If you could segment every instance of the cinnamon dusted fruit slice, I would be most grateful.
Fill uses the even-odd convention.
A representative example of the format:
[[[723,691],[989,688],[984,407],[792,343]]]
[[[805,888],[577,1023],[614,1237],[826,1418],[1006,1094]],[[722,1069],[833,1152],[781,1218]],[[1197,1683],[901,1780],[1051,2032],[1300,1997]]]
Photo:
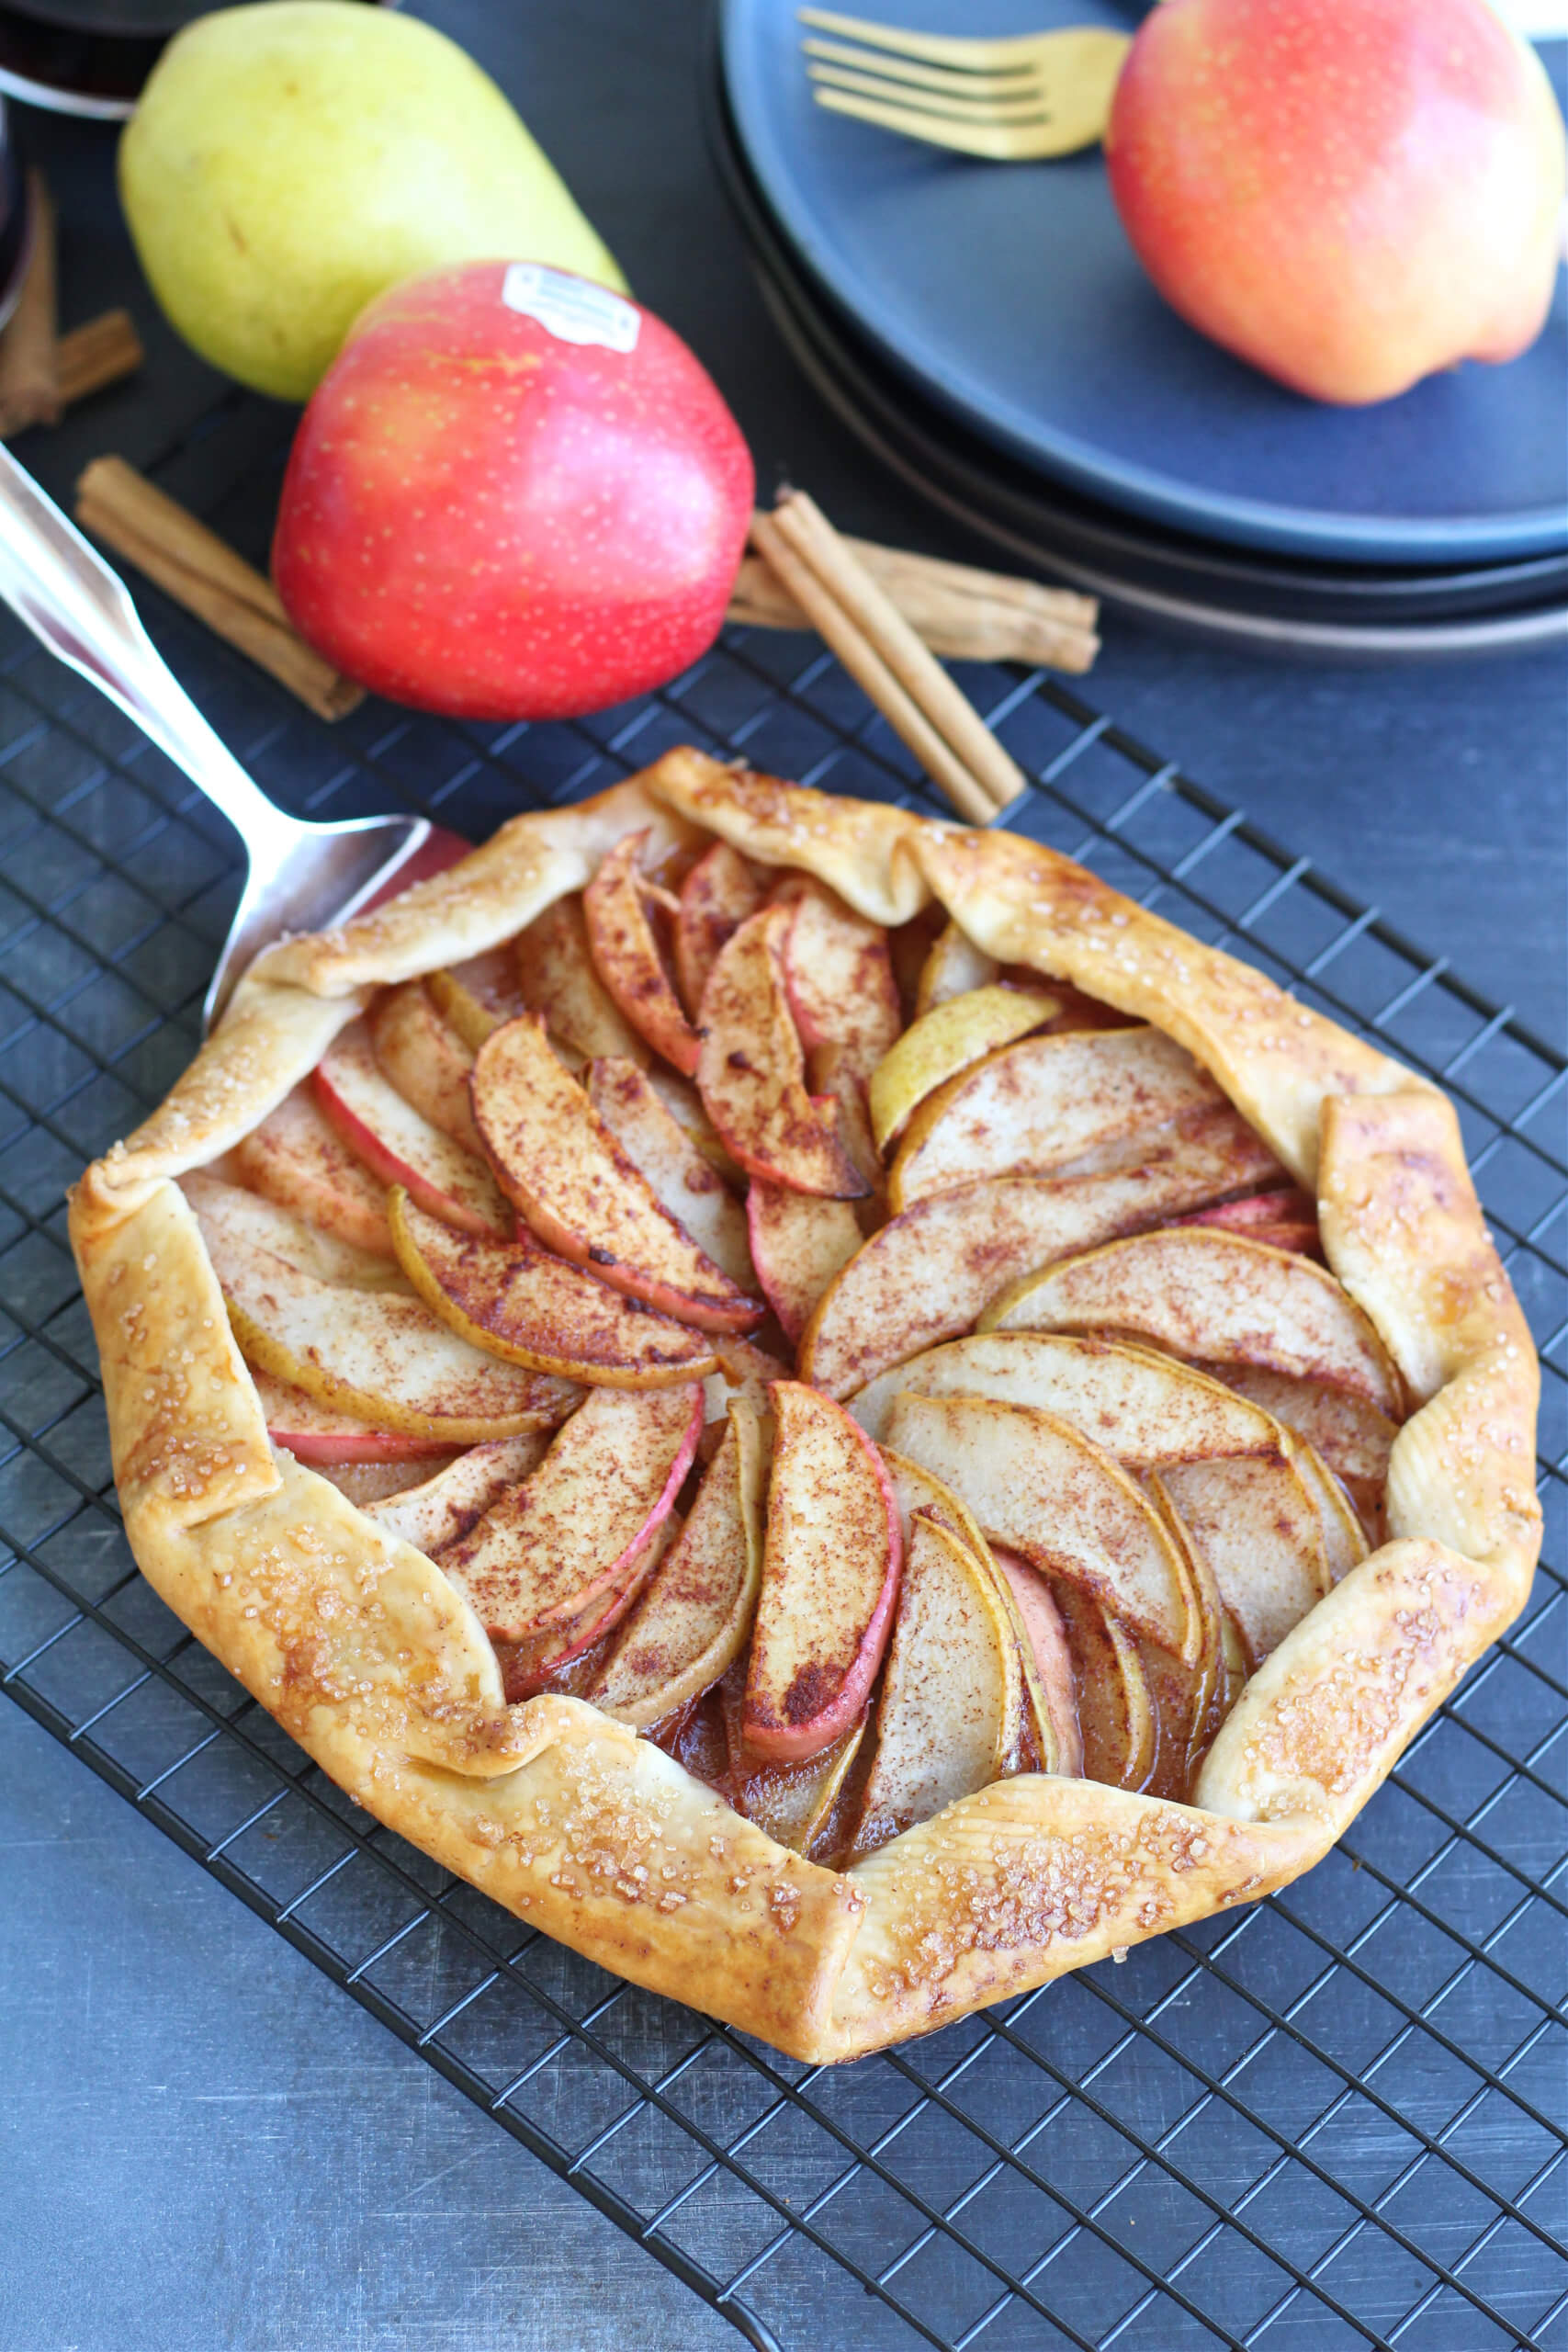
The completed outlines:
[[[744,1675],[733,1671],[718,1688],[726,1737],[728,1781],[736,1809],[792,1851],[809,1855],[819,1840],[834,1844],[834,1815],[843,1811],[847,1785],[864,1754],[871,1717],[867,1707],[847,1731],[812,1756],[797,1760],[758,1757],[747,1745],[744,1731]]]
[[[739,1657],[749,1634],[761,1576],[764,1453],[759,1424],[748,1403],[739,1397],[731,1405],[722,1442],[704,1476],[683,1530],[626,1622],[619,1638],[585,1694],[604,1711],[640,1728],[662,1721],[717,1681]]]
[[[400,1271],[382,1256],[319,1226],[275,1202],[198,1168],[180,1178],[180,1186],[200,1219],[209,1248],[216,1236],[271,1252],[298,1271],[325,1282],[346,1283],[359,1289],[403,1289]]]
[[[1238,1629],[1253,1671],[1330,1589],[1327,1565],[1319,1515],[1295,1468],[1289,1462],[1217,1461],[1172,1466],[1150,1479],[1176,1514],[1194,1552],[1206,1563],[1222,1602]]]
[[[394,1253],[386,1216],[384,1188],[338,1135],[321,1110],[309,1080],[294,1089],[233,1150],[233,1169],[254,1192],[362,1249],[390,1261]]]
[[[900,1137],[919,1108],[940,1089],[989,1054],[1043,1025],[1057,1011],[1058,998],[1046,992],[1032,993],[990,982],[949,999],[938,1000],[911,1024],[869,1075],[869,1104],[877,1146],[884,1149]]]
[[[1010,1618],[990,1577],[950,1530],[924,1513],[916,1513],[904,1566],[898,1607],[876,1714],[876,1748],[853,1841],[855,1854],[869,1852],[953,1803],[1006,1775],[1017,1752],[1023,1706],[1022,1680]]]
[[[727,842],[716,842],[694,865],[682,886],[674,929],[673,953],[678,982],[687,1009],[694,1020],[697,1017],[705,983],[717,956],[733,933],[764,903],[764,890],[745,858]]]
[[[648,1073],[622,1057],[604,1057],[591,1064],[587,1083],[593,1109],[668,1213],[725,1275],[743,1292],[750,1293],[757,1280],[749,1251],[745,1212],[686,1124],[669,1106]],[[700,1105],[692,1100],[700,1122]]]
[[[783,949],[795,910],[787,904],[766,908],[739,926],[718,956],[705,986],[701,1011],[702,1046],[696,1075],[705,1109],[728,1152],[749,1173],[811,1193],[848,1199],[863,1196],[867,1188],[837,1137],[832,1112],[807,1094],[804,1081],[806,1057],[789,1009]]]
[[[399,1188],[388,1201],[400,1262],[429,1311],[464,1340],[511,1363],[591,1385],[636,1389],[667,1386],[709,1374],[718,1362],[711,1338],[628,1300],[574,1264],[553,1255],[525,1231],[508,1243],[463,1235],[423,1212]]]
[[[1201,1134],[1172,1140],[1136,1170],[1122,1174],[1055,1178],[1000,1178],[932,1195],[895,1217],[870,1239],[825,1294],[802,1336],[799,1366],[802,1375],[835,1396],[855,1392],[897,1362],[981,1323],[988,1329],[1032,1272],[1235,1190],[1239,1164],[1229,1139]],[[1013,1319],[1026,1329],[1032,1319],[1025,1313]]]
[[[848,1202],[803,1193],[761,1178],[754,1178],[749,1190],[746,1211],[750,1259],[764,1295],[786,1336],[795,1341],[827,1288],[861,1247],[863,1238],[854,1207]]]
[[[1152,1350],[1090,1338],[1011,1331],[976,1334],[923,1352],[885,1373],[847,1401],[851,1411],[874,1438],[881,1438],[894,1397],[903,1390],[928,1396],[970,1395],[1041,1408],[1063,1417],[1132,1469],[1224,1455],[1280,1456],[1281,1435],[1270,1416],[1218,1382]]]
[[[818,1753],[849,1728],[865,1704],[890,1632],[903,1549],[897,1510],[879,1456],[847,1412],[800,1382],[779,1382],[773,1390],[776,1433],[768,1503],[762,1581],[754,1626],[744,1703],[745,1742],[756,1753],[794,1761]]]
[[[997,961],[975,944],[956,922],[949,918],[932,944],[919,972],[915,1008],[917,1018],[924,1015],[938,1006],[998,983],[1001,969]]]
[[[630,1394],[606,1389],[593,1390],[559,1432],[539,1466],[523,1482],[508,1488],[459,1543],[441,1552],[440,1566],[469,1600],[491,1637],[515,1642],[581,1617],[601,1596],[624,1589],[657,1530],[670,1513],[690,1465],[701,1423],[701,1386],[690,1383],[679,1387]]]
[[[1275,1248],[1293,1250],[1321,1259],[1323,1254],[1314,1203],[1307,1193],[1292,1187],[1258,1193],[1199,1212],[1179,1222],[1214,1226],[1241,1233]]]
[[[800,1041],[806,1049],[838,1045],[857,1079],[863,1084],[899,1036],[902,1017],[885,932],[818,882],[802,880],[790,886],[794,912],[784,943],[785,974],[791,1009]]]
[[[374,1428],[457,1444],[506,1436],[559,1420],[573,1394],[560,1383],[501,1361],[454,1334],[415,1297],[319,1280],[243,1238],[214,1227],[203,1217],[203,1236],[241,1350],[252,1365]]]
[[[1211,1227],[1190,1226],[1125,1239],[1057,1263],[1006,1294],[984,1317],[986,1328],[1115,1329],[1179,1355],[1224,1366],[1234,1363],[1349,1391],[1392,1419],[1400,1417],[1401,1389],[1398,1373],[1370,1320],[1330,1273],[1305,1259]]]
[[[1085,1778],[1133,1791],[1143,1789],[1155,1767],[1157,1732],[1150,1694],[1136,1645],[1093,1596],[1064,1580],[1054,1589],[1074,1664]]]
[[[596,971],[624,1016],[657,1052],[688,1077],[696,1071],[700,1042],[681,1004],[664,964],[651,919],[655,893],[638,871],[638,861],[649,828],[625,837],[604,857],[582,899],[588,939]]]
[[[1061,1612],[1045,1578],[1018,1554],[1005,1545],[992,1544],[990,1553],[1010,1592],[1018,1619],[1024,1631],[1043,1706],[1050,1722],[1051,1740],[1042,1758],[1043,1768],[1061,1776],[1080,1777],[1083,1771],[1083,1747],[1071,1654]]]
[[[1348,1390],[1255,1366],[1233,1363],[1200,1365],[1236,1393],[1253,1402],[1308,1442],[1348,1490],[1365,1526],[1372,1532],[1378,1526],[1393,1444],[1399,1430],[1396,1422],[1362,1397]]]
[[[601,979],[592,958],[581,897],[572,896],[552,902],[513,943],[514,974],[525,1008],[541,1013],[555,1041],[582,1060],[615,1055],[646,1066],[653,1057],[638,1029],[626,1020]]]
[[[736,1332],[755,1327],[765,1311],[703,1253],[665,1207],[594,1108],[589,1094],[560,1065],[549,1049],[542,1020],[530,1013],[506,1023],[488,1039],[476,1059],[471,1091],[477,1123],[502,1185],[541,1242],[622,1293],[707,1330]]]
[[[579,1696],[597,1670],[613,1633],[659,1567],[667,1551],[682,1532],[680,1515],[671,1510],[621,1577],[597,1593],[570,1618],[549,1622],[516,1642],[494,1641],[507,1702],[512,1704],[554,1684]]]
[[[468,1085],[475,1052],[436,1009],[425,989],[416,981],[387,989],[372,1005],[367,1023],[375,1057],[382,1074],[425,1120],[477,1158],[482,1158],[482,1147],[472,1116]]]
[[[356,1020],[338,1035],[313,1074],[317,1102],[341,1136],[383,1184],[404,1186],[423,1208],[469,1233],[503,1236],[512,1229],[506,1202],[488,1167],[417,1112],[380,1071],[365,1023]]]
[[[892,1446],[934,1471],[964,1499],[989,1540],[1003,1543],[1053,1579],[1069,1579],[1108,1608],[1126,1626],[1185,1657],[1196,1657],[1199,1629],[1194,1625],[1181,1561],[1164,1526],[1141,1490],[1111,1455],[1060,1418],[1033,1408],[964,1396],[930,1398],[906,1394],[895,1400],[887,1423]]]
[[[367,1513],[389,1532],[432,1556],[459,1540],[509,1487],[525,1479],[540,1464],[550,1441],[547,1431],[533,1431],[472,1447],[423,1479],[370,1505]]]
[[[1184,1050],[1157,1030],[1144,1028],[1056,1034],[1029,1038],[998,1049],[928,1097],[910,1119],[889,1177],[889,1201],[896,1211],[931,1193],[1004,1174],[1051,1174],[1096,1157],[1108,1167],[1134,1165],[1160,1129],[1212,1113],[1226,1117],[1242,1183],[1261,1184],[1281,1174],[1274,1157],[1229,1108],[1215,1082]]]

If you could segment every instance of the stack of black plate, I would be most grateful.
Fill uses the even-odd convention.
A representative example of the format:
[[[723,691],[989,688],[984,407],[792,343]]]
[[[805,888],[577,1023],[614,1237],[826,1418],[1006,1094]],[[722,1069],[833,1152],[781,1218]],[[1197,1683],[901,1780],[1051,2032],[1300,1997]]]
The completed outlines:
[[[1325,411],[1278,390],[1190,334],[1140,282],[1083,291],[1084,272],[1123,267],[1098,155],[1040,167],[973,165],[809,107],[790,0],[722,0],[707,90],[713,147],[767,304],[800,365],[840,417],[878,458],[937,506],[1025,563],[1171,625],[1224,639],[1339,658],[1450,655],[1568,639],[1568,407],[1562,289],[1541,346],[1512,369],[1471,369],[1375,411]],[[1053,388],[1011,368],[1007,323],[1021,272],[1059,298],[1082,371],[1100,367],[1107,414],[1153,449],[1152,464],[1128,463],[1114,441],[1052,413]],[[1065,249],[1018,255],[1015,208],[1046,201],[1064,217]],[[1380,495],[1379,467],[1416,484],[1408,514]],[[1066,0],[1069,18],[1116,18],[1116,6]],[[1048,20],[1051,0],[1020,0],[1021,27]],[[922,0],[902,0],[882,11],[894,22],[919,21]],[[1479,443],[1472,485],[1453,482]],[[1272,494],[1247,496],[1247,466]]]

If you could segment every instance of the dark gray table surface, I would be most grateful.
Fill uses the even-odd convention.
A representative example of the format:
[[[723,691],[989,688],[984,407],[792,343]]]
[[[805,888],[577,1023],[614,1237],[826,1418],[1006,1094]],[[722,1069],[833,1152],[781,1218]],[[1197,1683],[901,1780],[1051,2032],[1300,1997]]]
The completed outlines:
[[[354,2352],[729,2345],[731,2331],[361,2012],[37,1727],[0,1705],[0,2352]],[[1325,668],[1217,651],[1111,616],[1086,696],[1368,901],[1551,1041],[1562,1038],[1568,1000],[1568,684],[1559,655],[1416,668]],[[840,523],[873,536],[986,560],[872,469],[798,377],[761,310],[702,145],[695,84],[705,18],[697,0],[580,0],[569,10],[525,0],[504,10],[453,0],[423,11],[463,40],[508,89],[619,254],[638,293],[686,336],[719,381],[751,440],[764,484],[783,474],[808,485]],[[217,381],[163,328],[135,272],[112,202],[112,132],[29,117],[24,130],[61,203],[66,322],[125,300],[144,325],[151,356],[144,376],[20,451],[58,491],[104,448],[146,460],[213,401]]]

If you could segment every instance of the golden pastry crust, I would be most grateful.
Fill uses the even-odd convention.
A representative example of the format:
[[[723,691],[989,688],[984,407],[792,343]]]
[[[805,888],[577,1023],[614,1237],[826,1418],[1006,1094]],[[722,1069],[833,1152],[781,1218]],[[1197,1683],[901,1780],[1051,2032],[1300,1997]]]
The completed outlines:
[[[73,1198],[71,1231],[102,1358],[114,1458],[132,1551],[158,1592],[335,1781],[379,1819],[503,1904],[604,1965],[809,2060],[848,2059],[1285,1883],[1323,1855],[1462,1672],[1523,1606],[1540,1538],[1531,1473],[1538,1374],[1527,1327],[1483,1226],[1450,1106],[1438,1091],[1222,953],[1202,946],[1054,853],[1021,840],[825,797],[681,752],[581,808],[517,818],[463,864],[337,933],[286,942],[259,959],[215,1035],[145,1126],[87,1171]],[[613,842],[648,823],[671,848],[704,828],[761,862],[805,867],[879,923],[904,922],[934,898],[987,954],[1067,981],[1167,1031],[1199,1058],[1302,1183],[1316,1190],[1327,1261],[1378,1328],[1419,1408],[1395,1441],[1387,1498],[1391,1540],[1343,1578],[1254,1675],[1208,1755],[1191,1806],[1040,1774],[997,1782],[840,1872],[809,1863],[775,1843],[658,1749],[581,1701],[550,1695],[507,1707],[492,1650],[469,1606],[425,1555],[387,1535],[328,1482],[274,1451],[192,1213],[172,1179],[224,1151],[281,1100],[376,988],[499,945],[559,895],[582,888]]]

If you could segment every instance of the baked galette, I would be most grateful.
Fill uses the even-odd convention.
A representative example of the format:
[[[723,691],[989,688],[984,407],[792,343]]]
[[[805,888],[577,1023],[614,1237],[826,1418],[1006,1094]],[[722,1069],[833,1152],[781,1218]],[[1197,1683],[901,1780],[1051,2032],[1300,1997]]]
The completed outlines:
[[[71,1227],[102,1356],[117,1477],[133,1553],[164,1600],[346,1792],[445,1865],[581,1953],[810,2060],[862,2053],[1285,1883],[1323,1855],[1464,1669],[1523,1606],[1538,1546],[1531,1342],[1479,1212],[1446,1098],[1269,983],[1028,841],[821,796],[682,751],[588,804],[516,820],[463,862],[343,929],[269,949],[164,1106],[76,1188]]]

